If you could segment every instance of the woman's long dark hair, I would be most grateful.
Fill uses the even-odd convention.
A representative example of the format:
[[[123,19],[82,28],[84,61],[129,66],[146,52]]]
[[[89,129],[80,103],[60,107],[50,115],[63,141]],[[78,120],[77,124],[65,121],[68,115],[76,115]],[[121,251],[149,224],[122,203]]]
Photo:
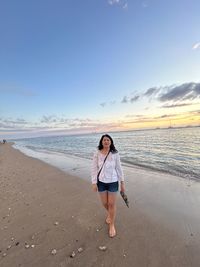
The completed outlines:
[[[104,134],[104,136],[103,134],[99,142],[98,149],[101,150],[103,149],[103,145],[102,142],[104,137],[106,137],[110,139],[111,143],[110,148],[110,152],[115,153],[117,153],[118,152],[114,145],[113,139],[108,134]]]

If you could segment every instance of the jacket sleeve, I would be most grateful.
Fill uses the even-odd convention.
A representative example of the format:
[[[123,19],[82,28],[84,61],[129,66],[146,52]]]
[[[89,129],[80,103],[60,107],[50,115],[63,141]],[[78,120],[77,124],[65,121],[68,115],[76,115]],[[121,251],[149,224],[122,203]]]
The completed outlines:
[[[91,178],[92,184],[97,184],[97,180],[98,168],[98,152],[95,152],[93,156],[93,158],[91,170]]]
[[[119,153],[117,153],[116,156],[116,171],[118,176],[118,180],[120,181],[124,181],[124,177],[123,170],[122,170],[120,158]]]

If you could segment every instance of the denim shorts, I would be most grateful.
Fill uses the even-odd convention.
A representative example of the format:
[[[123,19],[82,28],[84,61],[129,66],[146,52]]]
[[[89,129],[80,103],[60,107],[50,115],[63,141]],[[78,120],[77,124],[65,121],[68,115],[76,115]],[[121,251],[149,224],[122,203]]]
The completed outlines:
[[[98,190],[98,192],[106,192],[104,191],[113,192],[117,192],[119,187],[119,185],[118,181],[116,182],[109,183],[105,183],[100,181],[99,180],[97,184]]]

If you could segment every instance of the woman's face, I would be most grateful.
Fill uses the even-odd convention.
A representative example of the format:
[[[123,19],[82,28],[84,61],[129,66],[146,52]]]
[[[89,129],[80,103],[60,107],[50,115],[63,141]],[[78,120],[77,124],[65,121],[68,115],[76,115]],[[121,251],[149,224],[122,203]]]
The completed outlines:
[[[103,148],[110,148],[111,142],[111,141],[108,137],[104,137],[102,141]]]

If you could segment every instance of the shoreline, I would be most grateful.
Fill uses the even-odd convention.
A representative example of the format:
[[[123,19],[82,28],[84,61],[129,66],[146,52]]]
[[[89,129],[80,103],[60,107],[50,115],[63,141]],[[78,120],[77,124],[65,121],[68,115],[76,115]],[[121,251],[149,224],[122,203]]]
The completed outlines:
[[[108,238],[107,227],[105,223],[105,212],[96,194],[91,191],[91,187],[87,180],[72,176],[40,160],[28,157],[8,144],[0,146],[0,165],[1,169],[0,178],[1,185],[0,190],[1,210],[0,225],[0,263],[1,267],[24,266],[50,267],[59,266],[137,266],[141,267],[145,266],[158,267],[165,266],[176,267],[180,266],[195,267],[199,266],[200,256],[198,252],[200,247],[199,214],[198,210],[199,196],[199,184],[192,182],[189,186],[178,178],[174,181],[169,175],[157,174],[137,169],[133,173],[126,172],[127,193],[130,199],[130,208],[127,210],[119,195],[117,201],[118,209],[116,223],[117,235],[114,239]],[[107,246],[107,251],[100,251],[98,246]],[[69,257],[74,250],[77,255],[73,258]],[[56,256],[50,253],[53,249],[57,250]],[[80,246],[84,249],[80,254],[77,250]],[[34,247],[25,248],[27,244]]]

